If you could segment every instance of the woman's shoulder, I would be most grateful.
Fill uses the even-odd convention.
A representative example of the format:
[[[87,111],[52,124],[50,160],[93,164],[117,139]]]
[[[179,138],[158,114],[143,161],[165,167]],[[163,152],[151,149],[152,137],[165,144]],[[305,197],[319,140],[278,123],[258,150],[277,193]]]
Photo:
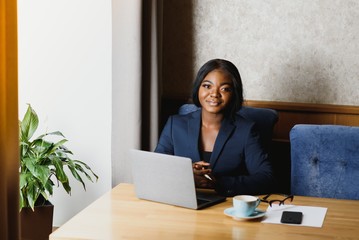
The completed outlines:
[[[234,124],[236,127],[236,131],[239,132],[243,133],[247,132],[248,134],[251,133],[259,133],[259,130],[258,125],[255,121],[240,114],[236,114],[236,118],[235,119]]]
[[[200,119],[200,110],[197,110],[192,112],[186,113],[182,113],[171,115],[169,116],[168,121],[169,122],[172,124],[178,125],[176,124],[186,123],[190,121],[197,120],[199,121]]]
[[[236,113],[234,120],[234,124],[236,125],[240,125],[251,126],[255,125],[255,122],[252,120],[244,116],[239,113]]]
[[[200,111],[200,109],[196,109],[196,110],[188,112],[181,112],[177,114],[173,115],[171,115],[172,118],[177,119],[183,119],[183,120],[195,118],[200,118],[201,109]]]

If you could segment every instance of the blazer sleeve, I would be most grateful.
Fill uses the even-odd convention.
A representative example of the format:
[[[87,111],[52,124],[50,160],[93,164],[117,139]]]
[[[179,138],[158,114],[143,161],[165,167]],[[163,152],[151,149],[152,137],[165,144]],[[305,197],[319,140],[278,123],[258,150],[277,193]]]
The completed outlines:
[[[172,155],[174,155],[174,148],[172,134],[171,135],[172,130],[173,120],[173,116],[170,116],[167,121],[163,129],[161,134],[157,145],[155,149],[155,152],[167,154]]]
[[[241,173],[228,175],[224,174],[218,174],[216,186],[216,191],[221,194],[227,196],[231,196],[245,194],[258,195],[273,192],[276,183],[273,175],[271,163],[268,154],[264,150],[260,143],[258,134],[253,125],[248,132],[243,150],[244,154],[243,155],[246,171]],[[239,160],[233,159],[231,161],[237,161]]]

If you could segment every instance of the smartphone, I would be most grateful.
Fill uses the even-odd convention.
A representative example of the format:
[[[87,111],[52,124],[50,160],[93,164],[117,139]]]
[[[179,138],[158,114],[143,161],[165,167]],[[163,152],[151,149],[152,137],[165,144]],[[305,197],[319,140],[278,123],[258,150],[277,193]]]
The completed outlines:
[[[284,211],[282,212],[281,223],[297,224],[301,224],[303,216],[302,212],[288,211]]]

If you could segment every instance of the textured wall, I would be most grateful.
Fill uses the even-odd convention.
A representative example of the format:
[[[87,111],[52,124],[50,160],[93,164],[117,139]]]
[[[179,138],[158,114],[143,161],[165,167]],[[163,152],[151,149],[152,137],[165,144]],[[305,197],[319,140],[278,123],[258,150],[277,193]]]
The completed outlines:
[[[355,0],[264,0],[192,0],[192,43],[193,69],[184,69],[180,71],[191,71],[193,75],[205,61],[214,58],[225,58],[235,63],[238,67],[241,73],[245,89],[245,98],[252,100],[261,100],[354,105],[359,105],[359,2]],[[164,71],[170,70],[174,74],[179,68],[168,64]],[[179,92],[172,88],[167,88],[166,92]],[[179,79],[165,79],[169,81],[179,81]],[[172,19],[166,18],[172,23]]]

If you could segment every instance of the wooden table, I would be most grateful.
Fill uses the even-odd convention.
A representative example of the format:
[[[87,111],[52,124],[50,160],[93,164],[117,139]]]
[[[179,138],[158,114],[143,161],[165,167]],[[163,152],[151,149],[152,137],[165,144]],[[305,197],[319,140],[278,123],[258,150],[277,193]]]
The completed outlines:
[[[228,198],[226,202],[201,210],[192,210],[138,199],[135,197],[133,185],[129,184],[120,184],[79,213],[50,235],[50,240],[70,239],[172,239],[248,239],[274,239],[278,240],[283,239],[287,240],[300,239],[359,239],[359,201],[353,200],[342,200],[295,196],[293,205],[327,207],[327,214],[322,228],[263,223],[259,220],[237,221],[223,214],[224,209],[232,206],[232,199]],[[267,209],[267,204],[261,203],[260,208]]]

